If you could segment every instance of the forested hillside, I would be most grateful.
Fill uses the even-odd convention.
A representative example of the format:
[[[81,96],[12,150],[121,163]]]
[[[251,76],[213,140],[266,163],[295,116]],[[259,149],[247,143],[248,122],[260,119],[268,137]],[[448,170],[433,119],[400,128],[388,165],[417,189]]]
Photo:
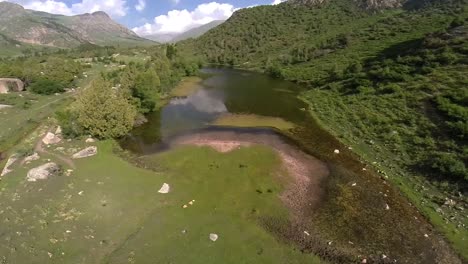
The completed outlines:
[[[276,77],[303,83],[308,89],[301,96],[311,107],[310,111],[322,125],[354,148],[357,153],[373,163],[386,178],[391,177],[434,223],[440,223],[440,227],[464,254],[468,254],[463,248],[463,242],[458,230],[467,224],[461,210],[468,205],[465,197],[468,191],[468,151],[467,147],[468,127],[468,44],[467,40],[468,30],[464,25],[468,16],[467,1],[361,1],[341,0],[319,1],[291,1],[275,6],[262,6],[238,11],[228,21],[196,40],[183,43],[178,47],[183,51],[196,50],[196,55],[212,63],[263,71]]]

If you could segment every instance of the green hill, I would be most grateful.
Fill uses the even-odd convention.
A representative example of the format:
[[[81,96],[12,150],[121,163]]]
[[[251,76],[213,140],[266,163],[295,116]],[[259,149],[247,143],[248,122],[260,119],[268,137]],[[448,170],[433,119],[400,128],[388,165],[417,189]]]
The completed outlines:
[[[465,193],[468,193],[468,83],[468,27],[463,26],[468,17],[468,1],[460,0],[444,1],[390,0],[386,1],[358,0],[291,0],[276,6],[262,6],[239,10],[226,22],[197,39],[183,42],[178,45],[180,51],[200,57],[211,63],[227,65],[265,72],[276,77],[303,83],[309,89],[300,96],[310,105],[310,112],[324,126],[369,162],[373,162],[382,175],[394,182],[447,237],[461,254],[468,258],[466,247],[466,230],[460,227],[468,225],[467,220],[456,206],[447,206],[446,199],[451,199],[461,206],[468,204]]]
[[[70,16],[56,15],[24,9],[22,6],[7,2],[0,2],[0,34],[5,37],[18,42],[26,44],[66,48],[78,46],[82,44],[90,43],[98,45],[110,45],[114,44],[125,45],[133,45],[150,44],[151,42],[145,39],[138,37],[134,32],[115,22],[105,12],[99,12],[74,16]]]

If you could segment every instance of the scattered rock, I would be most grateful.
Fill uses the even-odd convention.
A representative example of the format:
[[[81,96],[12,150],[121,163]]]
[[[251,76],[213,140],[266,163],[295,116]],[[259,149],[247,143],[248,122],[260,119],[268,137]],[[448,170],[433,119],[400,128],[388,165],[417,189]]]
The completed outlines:
[[[427,238],[430,236],[428,234],[424,234],[424,237]]]
[[[367,259],[363,259],[361,262],[362,264],[366,264],[367,263]]]
[[[62,139],[54,134],[55,133],[48,132],[44,138],[42,140],[43,143],[47,145],[54,144],[56,144],[60,142],[61,140]]]
[[[35,182],[38,180],[44,180],[53,175],[58,173],[60,171],[60,167],[55,163],[51,162],[35,168],[31,169],[27,174],[27,181],[31,182]]]
[[[385,208],[386,210],[390,210],[390,208],[388,204],[385,204]]]
[[[185,209],[189,207],[187,205],[183,205],[184,210]]]
[[[164,183],[158,192],[162,194],[166,194],[170,192],[170,188],[169,184],[165,183]]]
[[[191,201],[190,200],[189,205],[193,205],[194,203],[195,202]]]
[[[452,207],[456,205],[456,202],[454,200],[450,199],[446,199],[445,203],[443,204],[448,206],[451,207]]]
[[[93,156],[97,154],[97,148],[96,146],[92,146],[84,149],[74,154],[73,154],[72,158],[75,159],[77,159],[89,157]]]
[[[334,151],[335,154],[340,154],[340,150],[336,149]]]
[[[73,171],[72,169],[68,169],[65,173],[65,177],[66,175],[67,177],[71,176],[71,175]]]
[[[61,126],[58,126],[55,132],[56,135],[61,135],[62,134],[62,130]]]
[[[86,139],[85,142],[88,143],[93,143],[97,141],[93,138],[90,137]]]
[[[304,231],[304,234],[308,236],[310,236],[310,233],[308,231]]]
[[[77,194],[80,196],[82,196],[84,192],[85,191],[81,191]]]
[[[364,171],[367,171],[367,169],[365,168],[361,169]]]
[[[35,153],[29,156],[24,159],[24,162],[27,164],[33,161],[39,160],[40,158],[39,154],[37,153]]]
[[[10,156],[5,166],[0,175],[0,177],[2,177],[9,173],[13,171],[13,170],[10,169],[10,166],[18,160],[18,158],[16,154]]]
[[[352,185],[354,188],[357,184],[358,183],[353,183]]]
[[[219,236],[216,234],[213,233],[209,235],[210,240],[214,242],[218,240]]]

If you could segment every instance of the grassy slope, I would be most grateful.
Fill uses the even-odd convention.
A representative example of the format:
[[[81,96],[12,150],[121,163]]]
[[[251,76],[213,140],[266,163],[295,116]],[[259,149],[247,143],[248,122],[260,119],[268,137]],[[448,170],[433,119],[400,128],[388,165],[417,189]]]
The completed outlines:
[[[71,176],[60,176],[36,183],[25,183],[27,168],[43,163],[45,159],[53,157],[42,156],[43,160],[16,170],[0,181],[0,200],[2,220],[0,232],[7,242],[0,245],[0,254],[4,261],[15,263],[129,263],[144,263],[150,259],[157,262],[224,263],[254,262],[259,263],[318,263],[317,259],[310,255],[304,254],[278,241],[258,224],[261,216],[283,219],[288,216],[277,195],[284,188],[275,179],[279,160],[270,150],[260,147],[245,149],[222,155],[208,148],[183,148],[160,155],[147,157],[145,161],[156,168],[156,172],[136,168],[112,153],[113,142],[98,143],[99,153],[96,157],[75,161],[78,168]],[[164,181],[171,185],[171,192],[165,196],[157,192]],[[61,144],[66,147],[83,147],[84,143],[74,142]],[[215,244],[207,237],[211,233],[217,233],[220,238]],[[192,199],[196,200],[195,204],[186,209],[181,208]],[[239,164],[248,165],[241,168]]]
[[[462,8],[445,9],[437,7],[410,12],[399,10],[384,11],[373,14],[360,12],[353,8],[345,5],[343,1],[334,1],[342,4],[334,5],[326,5],[320,8],[310,10],[286,5],[248,9],[240,11],[224,24],[195,41],[183,43],[182,50],[186,47],[194,48],[200,55],[215,63],[233,64],[244,68],[259,69],[275,66],[276,70],[275,75],[286,79],[310,83],[316,87],[333,82],[329,78],[329,71],[340,71],[357,61],[362,62],[379,56],[386,52],[397,52],[413,41],[422,38],[428,33],[446,29],[455,16],[467,17],[467,12]],[[317,90],[313,89],[302,97],[312,106],[312,113],[326,127],[346,143],[354,147],[356,152],[383,170],[400,188],[432,221],[449,239],[463,256],[468,257],[466,249],[467,230],[462,225],[467,225],[463,212],[458,209],[440,205],[445,202],[445,197],[457,198],[458,206],[465,205],[463,198],[452,192],[454,186],[443,182],[432,183],[420,175],[414,175],[407,161],[415,157],[404,152],[394,152],[394,145],[378,139],[388,133],[379,129],[383,127],[370,121],[381,118],[388,123],[396,122],[391,118],[398,116],[408,108],[407,104],[417,102],[415,97],[409,97],[406,102],[391,95],[354,95],[348,96],[328,90]],[[436,83],[447,86],[454,91],[463,85],[463,80],[458,72],[464,71],[465,67],[447,67],[422,80],[415,79],[408,87],[424,83]],[[401,115],[411,120],[421,118],[420,109],[414,108]],[[398,131],[410,131],[427,129],[421,122],[417,122],[410,127],[401,126]],[[348,40],[346,46],[332,45],[343,32]],[[312,56],[298,56],[297,51],[306,50]],[[405,142],[407,148],[416,148],[415,145]],[[456,220],[451,219],[452,214],[457,214]],[[373,145],[366,144],[371,140],[375,141]],[[435,211],[442,210],[442,214]]]

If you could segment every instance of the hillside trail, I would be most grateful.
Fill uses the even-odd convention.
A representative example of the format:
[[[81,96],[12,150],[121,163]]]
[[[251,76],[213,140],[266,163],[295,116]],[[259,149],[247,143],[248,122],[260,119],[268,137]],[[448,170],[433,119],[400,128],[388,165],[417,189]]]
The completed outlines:
[[[45,149],[43,145],[42,139],[39,139],[34,148],[34,151],[39,152],[37,153],[47,154],[52,156],[58,159],[66,164],[73,169],[76,169],[76,166],[72,159],[63,155],[52,153]],[[48,131],[51,132],[51,130]]]

